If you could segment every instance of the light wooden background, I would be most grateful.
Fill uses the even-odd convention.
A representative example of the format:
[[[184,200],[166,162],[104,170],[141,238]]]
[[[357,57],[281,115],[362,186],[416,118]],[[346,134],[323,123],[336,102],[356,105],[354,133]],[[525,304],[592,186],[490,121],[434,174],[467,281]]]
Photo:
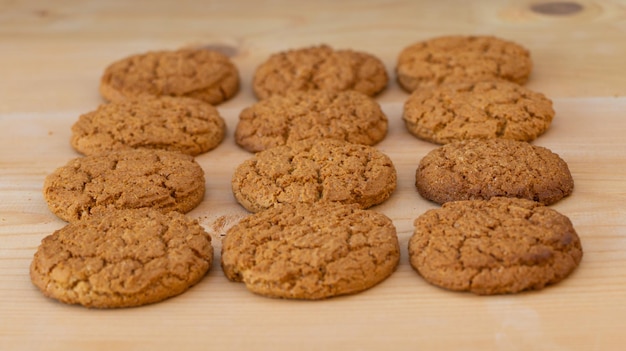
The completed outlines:
[[[545,1],[281,1],[0,1],[0,350],[198,350],[221,349],[316,350],[325,349],[358,350],[392,349],[453,350],[622,350],[626,345],[626,140],[626,1],[572,0],[550,5]],[[392,158],[400,174],[398,188],[390,200],[376,208],[394,220],[402,247],[402,260],[396,272],[380,285],[360,294],[314,302],[267,299],[247,292],[242,284],[228,282],[217,264],[200,284],[181,296],[151,306],[118,310],[95,310],[63,305],[45,297],[31,285],[28,275],[29,263],[41,239],[65,224],[49,212],[41,194],[44,176],[78,155],[69,146],[70,127],[79,116],[103,103],[96,88],[104,67],[120,57],[149,50],[196,46],[212,47],[228,53],[240,69],[242,81],[241,93],[218,108],[228,123],[228,136],[216,150],[197,158],[207,174],[205,201],[191,213],[213,236],[216,249],[220,250],[220,235],[246,214],[230,194],[230,177],[235,167],[250,155],[235,146],[232,135],[241,109],[255,101],[249,84],[255,67],[275,51],[323,43],[370,52],[383,59],[391,75],[399,50],[413,42],[444,34],[492,34],[515,41],[530,49],[535,65],[528,87],[546,94],[555,102],[556,117],[550,130],[534,143],[551,148],[569,163],[575,182],[574,195],[552,206],[572,219],[585,248],[582,264],[566,281],[541,291],[504,296],[483,297],[446,291],[425,283],[408,265],[406,247],[414,218],[435,205],[420,198],[413,187],[414,171],[420,158],[435,146],[411,137],[400,122],[402,105],[407,96],[394,82],[377,98],[391,121],[388,137],[377,146]]]

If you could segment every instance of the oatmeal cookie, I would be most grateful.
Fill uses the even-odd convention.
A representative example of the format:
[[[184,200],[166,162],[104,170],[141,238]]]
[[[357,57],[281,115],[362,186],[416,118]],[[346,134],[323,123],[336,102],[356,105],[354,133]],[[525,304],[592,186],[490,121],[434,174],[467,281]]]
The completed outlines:
[[[381,60],[368,53],[346,49],[342,50],[337,50],[327,45],[320,45],[289,50],[273,54],[255,70],[252,84],[254,92],[259,99],[264,99],[276,94],[284,94],[289,91],[305,91],[314,89],[336,91],[355,90],[370,96],[374,96],[383,90],[388,84],[388,75],[385,67]]]
[[[139,96],[183,96],[198,99],[214,105],[227,100],[236,94],[239,89],[239,74],[237,68],[229,58],[221,53],[209,50],[187,48],[174,51],[170,50],[154,51],[128,56],[113,63],[106,68],[101,78],[100,85],[100,94],[109,101],[118,101]]]
[[[224,138],[225,130],[225,123],[216,108],[211,105],[200,100],[182,97],[153,97],[148,96],[128,99],[101,105],[94,111],[81,115],[79,119],[72,127],[71,146],[84,155],[90,155],[123,149],[138,148],[161,149],[180,152],[194,156],[204,153],[218,146]]]
[[[552,204],[571,194],[574,187],[574,182],[566,162],[553,152],[546,148],[519,141],[502,139],[473,139],[450,143],[429,152],[420,162],[416,172],[416,187],[422,197],[440,204],[450,201],[477,199],[487,199],[498,196],[524,198],[540,202],[546,205]]]
[[[409,92],[448,83],[467,82],[500,79],[522,84],[526,83],[532,69],[532,63],[529,50],[516,43],[506,40],[491,36],[443,36],[419,42],[407,47],[400,53],[396,66],[396,74],[399,85]]]
[[[361,93],[354,91],[337,92],[323,91],[291,91],[283,95],[274,95],[245,109],[240,113],[239,120],[235,132],[235,140],[238,145],[251,152],[256,152],[295,141],[311,138],[331,138],[366,145],[373,145],[385,138],[388,126],[388,121],[379,104],[371,98]]]
[[[426,281],[443,288],[458,291],[467,291],[484,295],[514,293],[526,290],[536,290],[563,280],[579,265],[583,254],[580,240],[569,218],[553,209],[536,202],[524,199],[495,197],[488,200],[467,200],[444,203],[441,208],[427,211],[414,221],[415,231],[409,242],[409,256],[411,265]]]
[[[198,223],[177,212],[163,213],[153,209],[145,208],[128,210],[108,210],[80,221],[69,224],[43,239],[30,266],[31,281],[44,295],[65,303],[97,308],[114,308],[138,306],[157,302],[183,293],[203,278],[212,265],[213,253],[210,237]]]
[[[517,84],[503,81],[485,81],[476,83],[447,84],[430,89],[415,90],[405,102],[403,117],[407,130],[416,137],[433,143],[444,144],[454,141],[477,138],[487,139],[498,138],[526,141],[532,141],[549,129],[555,113],[550,100],[542,94],[525,88]]]
[[[143,149],[131,149],[73,159],[47,176],[44,182],[43,193],[50,210],[61,219],[70,222],[76,221],[106,209],[122,209],[152,207],[164,212],[177,211],[185,213],[192,210],[202,201],[205,191],[204,171],[191,156],[171,151]]]
[[[243,282],[250,291],[264,296],[295,299],[322,299],[339,295],[356,293],[368,289],[382,281],[392,274],[398,263],[400,254],[396,230],[391,220],[383,214],[368,210],[363,210],[354,205],[345,205],[337,203],[318,203],[312,204],[298,203],[281,205],[246,217],[230,229],[223,240],[221,262],[225,274],[230,280]]]
[[[390,197],[396,187],[397,177],[395,167],[388,156],[372,147],[328,139],[301,140],[287,145],[272,148],[258,153],[238,166],[232,178],[232,188],[234,196],[243,207],[252,212],[257,212],[280,203],[297,203],[329,202],[354,203],[358,204],[364,209],[383,202]]]

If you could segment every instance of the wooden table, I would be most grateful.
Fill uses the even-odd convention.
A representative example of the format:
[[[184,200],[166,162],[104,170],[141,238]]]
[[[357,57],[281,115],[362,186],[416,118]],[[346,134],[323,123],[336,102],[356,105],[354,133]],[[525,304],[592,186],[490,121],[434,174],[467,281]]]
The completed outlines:
[[[537,1],[227,1],[0,1],[0,350],[219,350],[244,349],[301,350],[337,349],[346,350],[402,349],[449,350],[623,350],[626,339],[626,138],[626,1],[575,0],[553,4]],[[228,282],[217,264],[201,283],[182,295],[147,307],[113,310],[95,310],[61,304],[45,297],[31,284],[28,273],[31,259],[42,238],[65,225],[48,210],[41,193],[44,176],[78,155],[69,145],[70,128],[80,114],[93,110],[103,101],[96,90],[103,70],[112,60],[153,49],[173,49],[185,46],[206,46],[227,52],[240,69],[242,85],[238,96],[218,108],[228,124],[228,136],[216,150],[196,158],[207,174],[205,201],[191,213],[211,234],[218,253],[221,235],[247,213],[236,203],[230,191],[230,177],[237,164],[251,156],[233,143],[233,132],[241,109],[255,101],[249,84],[255,67],[275,51],[323,43],[370,52],[383,60],[391,75],[399,50],[413,42],[445,34],[494,34],[520,43],[530,49],[535,65],[528,87],[552,97],[557,115],[550,130],[534,143],[552,149],[568,162],[575,181],[574,195],[552,206],[572,219],[583,243],[584,257],[580,267],[564,282],[540,291],[512,295],[484,297],[442,290],[423,281],[409,266],[406,247],[414,218],[435,205],[420,198],[414,187],[414,171],[421,157],[436,146],[410,137],[401,121],[402,105],[407,96],[394,82],[377,98],[390,120],[389,136],[377,146],[392,158],[399,173],[398,188],[389,201],[375,208],[394,219],[402,248],[402,260],[396,272],[380,285],[360,294],[319,301],[292,301],[265,298],[248,293],[243,284]]]

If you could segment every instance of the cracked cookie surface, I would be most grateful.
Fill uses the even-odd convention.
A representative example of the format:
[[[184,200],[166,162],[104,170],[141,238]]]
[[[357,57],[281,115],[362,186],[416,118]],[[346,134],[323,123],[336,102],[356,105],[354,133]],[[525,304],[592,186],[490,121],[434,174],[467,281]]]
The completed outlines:
[[[245,282],[246,288],[255,293],[271,297],[298,299],[320,299],[363,291],[382,281],[392,274],[398,263],[400,254],[396,230],[391,220],[383,214],[368,210],[363,210],[354,205],[344,205],[336,203],[299,204],[279,205],[279,206],[248,216],[230,229],[223,240],[221,260],[225,275],[231,280]]]
[[[315,46],[289,50],[273,54],[264,62],[258,66],[254,74],[252,85],[254,92],[259,99],[264,99],[276,94],[284,94],[288,91],[326,90],[337,91],[355,90],[370,96],[376,95],[386,87],[388,82],[388,75],[385,67],[381,60],[370,54],[363,52],[351,50],[336,50],[327,45]]]
[[[411,265],[426,281],[443,288],[459,291],[468,291],[478,294],[501,294],[540,289],[563,280],[579,265],[583,254],[580,240],[570,220],[559,212],[531,200],[496,197],[489,200],[470,200],[445,203],[441,208],[427,211],[414,221],[415,231],[409,242],[409,256]]]
[[[364,94],[353,91],[338,92],[322,91],[291,91],[283,95],[275,95],[259,102],[241,111],[235,133],[235,140],[238,145],[251,152],[256,152],[295,141],[311,138],[331,138],[366,145],[374,145],[383,139],[387,133],[388,123],[387,118],[376,101]]]
[[[30,266],[31,281],[47,296],[68,304],[79,304],[87,307],[104,308],[131,307],[154,303],[180,294],[201,280],[212,265],[213,251],[210,237],[196,221],[176,212],[164,214],[155,209],[112,210],[69,224],[43,239]]]
[[[172,211],[187,212],[196,207],[203,199],[205,190],[204,172],[200,166],[191,156],[175,152],[161,150],[137,149],[119,151],[73,159],[47,176],[44,182],[43,193],[50,210],[60,218],[69,222],[76,221],[106,209],[121,209],[151,207],[166,212]]]
[[[396,74],[398,82],[405,90],[409,92],[448,83],[465,82],[475,82],[485,80],[501,79],[521,84],[525,84],[532,70],[532,63],[529,51],[516,43],[491,36],[444,36],[416,43],[404,49],[400,54],[396,66]]]
[[[145,97],[131,98],[121,101],[101,105],[94,111],[81,115],[76,123],[72,127],[71,146],[86,156],[110,151],[135,148],[161,149],[180,152],[194,156],[208,151],[218,146],[225,136],[225,123],[215,107],[200,100],[188,98],[162,96],[164,97]]]
[[[231,184],[234,196],[241,205],[249,211],[256,212],[266,209],[280,203],[301,203],[326,202],[357,203],[364,209],[381,203],[391,196],[396,187],[397,177],[395,168],[390,158],[373,147],[349,143],[331,139],[318,139],[295,142],[287,145],[275,147],[258,153],[238,166],[234,173]]]
[[[231,98],[239,90],[239,74],[237,69],[228,57],[218,52],[204,49],[182,49],[174,51],[154,51],[129,56],[113,63],[106,68],[100,81],[100,94],[109,101],[119,101],[127,98],[146,95],[153,96],[182,96],[199,99],[211,104],[218,104]]]
[[[542,134],[550,127],[554,114],[551,100],[540,93],[532,91],[516,84],[504,81],[485,81],[476,83],[447,84],[430,89],[415,90],[405,102],[403,117],[407,130],[416,137],[433,143],[444,144],[454,141],[476,138],[487,139],[498,138],[525,141],[532,141]]]
[[[566,162],[553,152],[546,148],[519,141],[502,139],[474,139],[450,143],[431,151],[422,158],[416,172],[416,188],[422,197],[440,204],[449,201],[479,199],[487,199],[497,196],[524,198],[548,205],[552,204],[571,194],[574,187],[574,182]]]

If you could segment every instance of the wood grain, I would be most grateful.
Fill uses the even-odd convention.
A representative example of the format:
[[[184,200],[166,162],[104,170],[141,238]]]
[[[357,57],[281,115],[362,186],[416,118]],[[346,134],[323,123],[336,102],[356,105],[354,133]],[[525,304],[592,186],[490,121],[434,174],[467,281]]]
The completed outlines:
[[[626,139],[626,100],[626,2],[574,0],[581,8],[568,14],[548,14],[534,11],[532,5],[542,1],[439,1],[435,2],[399,1],[178,1],[64,1],[55,2],[31,1],[0,2],[0,237],[0,350],[227,349],[317,350],[321,349],[560,350],[621,350],[626,339],[623,329],[626,320]],[[585,249],[582,264],[566,281],[544,290],[507,296],[482,297],[446,291],[425,283],[409,266],[406,247],[414,218],[435,205],[420,198],[414,187],[414,171],[421,157],[436,146],[409,136],[401,121],[402,105],[407,96],[394,82],[377,98],[390,120],[389,136],[377,146],[391,157],[398,171],[398,188],[389,201],[375,208],[393,218],[403,250],[399,270],[381,284],[360,294],[313,302],[269,299],[250,294],[242,284],[228,282],[217,265],[200,284],[181,296],[150,306],[118,310],[95,310],[63,305],[43,297],[31,283],[28,275],[29,263],[41,239],[65,224],[47,210],[41,192],[44,176],[78,155],[69,145],[70,128],[80,114],[95,109],[102,101],[96,89],[104,67],[116,59],[145,50],[207,45],[228,52],[242,73],[241,93],[218,108],[228,124],[227,137],[218,148],[197,158],[207,174],[207,194],[202,204],[190,213],[212,234],[218,253],[222,234],[247,213],[236,203],[230,191],[230,178],[235,167],[251,155],[234,145],[233,134],[240,110],[255,101],[249,84],[255,67],[274,51],[322,43],[368,51],[382,58],[391,74],[398,52],[409,43],[442,34],[493,34],[519,42],[530,49],[535,65],[528,87],[544,93],[554,101],[557,114],[549,131],[534,143],[550,148],[568,162],[575,181],[574,195],[552,206],[572,219]]]

